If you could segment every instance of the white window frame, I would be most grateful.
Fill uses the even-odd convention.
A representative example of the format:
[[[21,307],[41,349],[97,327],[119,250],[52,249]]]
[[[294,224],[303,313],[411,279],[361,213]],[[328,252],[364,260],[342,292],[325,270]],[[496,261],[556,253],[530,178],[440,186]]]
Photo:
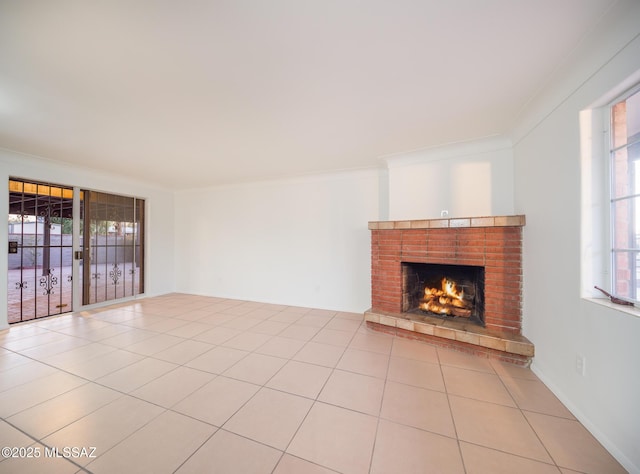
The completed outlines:
[[[610,111],[612,106],[640,89],[640,71],[638,71],[606,93],[579,114],[581,170],[581,239],[580,243],[581,259],[581,274],[580,295],[586,300],[610,307],[640,317],[640,303],[636,306],[627,306],[612,304],[611,300],[593,287],[598,286],[611,293],[612,287],[611,215],[610,192],[611,179],[610,172]]]
[[[617,294],[616,289],[615,263],[616,253],[625,250],[616,248],[614,239],[615,229],[615,211],[614,209],[615,203],[624,200],[633,200],[639,194],[632,194],[622,197],[616,197],[613,189],[614,183],[612,172],[614,155],[617,151],[639,143],[638,141],[632,142],[622,146],[614,147],[613,138],[613,107],[617,104],[628,99],[635,94],[640,92],[640,84],[636,84],[635,86],[618,96],[606,106],[606,137],[605,144],[607,149],[606,158],[606,186],[608,203],[607,228],[609,231],[607,242],[607,249],[609,256],[608,268],[610,292],[616,297],[635,304],[640,304],[640,294],[634,289],[635,298],[625,295]],[[640,254],[640,248],[638,248],[636,253]]]

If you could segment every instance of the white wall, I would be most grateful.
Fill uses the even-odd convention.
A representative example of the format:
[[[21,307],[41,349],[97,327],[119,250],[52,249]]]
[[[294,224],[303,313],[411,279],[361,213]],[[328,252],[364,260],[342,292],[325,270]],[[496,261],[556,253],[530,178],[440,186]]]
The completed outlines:
[[[0,193],[0,208],[8,210],[8,194],[7,190],[9,176],[64,185],[84,187],[95,190],[138,197],[146,199],[147,209],[146,263],[145,284],[145,294],[149,296],[167,293],[173,291],[175,286],[174,275],[174,238],[173,227],[174,223],[173,196],[172,192],[151,187],[142,183],[89,170],[85,170],[60,164],[55,162],[0,149],[0,183],[4,183],[5,191]],[[0,220],[0,248],[6,250],[0,253],[0,301],[7,302],[7,254],[8,224],[6,217]],[[7,308],[6,304],[0,304],[0,329],[7,327]]]
[[[389,220],[403,220],[437,218],[441,216],[441,211],[446,210],[449,217],[487,216],[492,215],[512,215],[514,210],[513,177],[513,155],[511,141],[500,136],[448,146],[415,151],[386,158],[388,178]]]
[[[258,182],[178,192],[176,196],[176,259],[177,291],[265,302],[358,312],[363,312],[370,307],[370,232],[367,226],[368,221],[378,219],[378,170],[361,171],[313,176],[294,179]]]
[[[581,289],[581,197],[580,112],[640,69],[640,2],[620,1],[589,38],[581,45],[571,63],[559,72],[552,84],[522,118],[514,136],[515,178],[515,211],[526,215],[527,223],[524,229],[524,334],[536,345],[536,355],[532,368],[571,410],[630,472],[640,472],[640,379],[638,365],[640,358],[640,317],[582,298]],[[575,371],[577,355],[585,356],[587,370],[584,376]],[[602,225],[599,230],[604,233],[608,230]]]

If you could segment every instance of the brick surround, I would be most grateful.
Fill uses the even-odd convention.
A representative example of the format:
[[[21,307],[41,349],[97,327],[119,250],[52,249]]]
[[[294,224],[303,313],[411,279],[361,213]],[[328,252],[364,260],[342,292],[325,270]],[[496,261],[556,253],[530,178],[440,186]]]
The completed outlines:
[[[371,275],[372,305],[367,321],[387,321],[389,317],[405,319],[392,326],[405,327],[407,319],[416,320],[402,312],[402,262],[483,266],[485,270],[485,327],[470,330],[482,336],[501,337],[520,343],[531,344],[521,336],[522,278],[522,228],[525,224],[525,216],[498,216],[492,217],[403,221],[370,222],[371,238]],[[468,335],[469,324],[462,324],[456,331]],[[533,347],[525,351],[527,355],[533,355]],[[434,326],[443,326],[436,322]]]

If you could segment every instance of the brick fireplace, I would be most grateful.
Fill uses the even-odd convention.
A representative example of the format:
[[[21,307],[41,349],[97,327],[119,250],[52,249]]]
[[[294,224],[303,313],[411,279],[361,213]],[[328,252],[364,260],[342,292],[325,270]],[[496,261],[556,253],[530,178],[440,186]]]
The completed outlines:
[[[374,329],[423,340],[468,352],[524,364],[529,362],[534,350],[533,345],[521,335],[522,279],[522,228],[525,224],[525,216],[496,216],[488,217],[402,221],[370,222],[371,238],[371,272],[372,308],[364,314],[367,324]],[[446,268],[470,268],[482,273],[482,318],[468,319],[419,311],[408,312],[407,277],[414,277],[412,268],[423,264]],[[465,311],[454,309],[454,313],[465,316]]]

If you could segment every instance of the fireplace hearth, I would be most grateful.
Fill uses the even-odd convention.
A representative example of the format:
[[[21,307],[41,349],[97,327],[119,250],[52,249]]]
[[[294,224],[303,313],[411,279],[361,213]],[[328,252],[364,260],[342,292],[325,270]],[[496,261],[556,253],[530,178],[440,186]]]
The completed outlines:
[[[371,280],[372,308],[364,314],[368,325],[375,329],[420,339],[472,353],[481,354],[527,365],[533,355],[533,345],[521,335],[522,279],[522,228],[525,224],[524,216],[492,216],[488,217],[400,221],[370,222],[371,238]]]

